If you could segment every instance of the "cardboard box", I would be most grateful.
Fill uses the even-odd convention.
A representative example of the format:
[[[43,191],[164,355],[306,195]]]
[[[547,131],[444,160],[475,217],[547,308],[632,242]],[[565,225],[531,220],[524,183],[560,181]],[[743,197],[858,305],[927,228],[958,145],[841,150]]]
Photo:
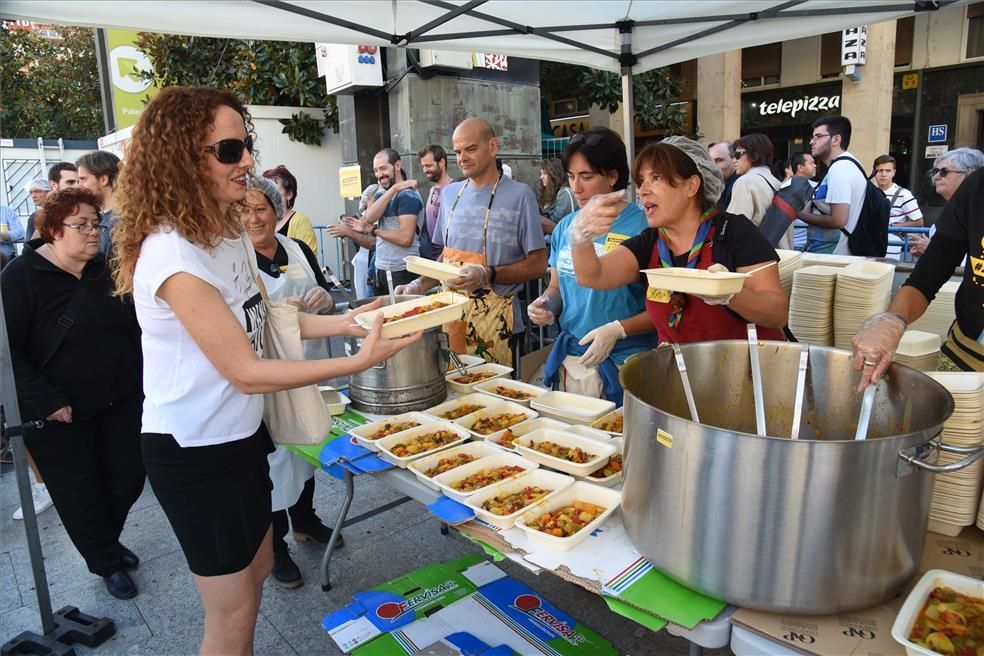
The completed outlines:
[[[918,573],[899,595],[877,607],[838,616],[800,616],[772,614],[744,609],[737,610],[730,621],[776,642],[816,656],[905,656],[905,649],[891,637],[890,633],[898,611],[912,587],[923,573],[931,569],[942,569],[984,580],[984,532],[971,526],[956,539],[928,532]]]

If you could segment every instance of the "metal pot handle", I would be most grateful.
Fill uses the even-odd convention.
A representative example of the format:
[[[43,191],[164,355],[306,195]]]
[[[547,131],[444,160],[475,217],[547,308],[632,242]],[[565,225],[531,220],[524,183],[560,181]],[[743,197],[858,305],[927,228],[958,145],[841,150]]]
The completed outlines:
[[[922,446],[930,447],[919,451],[919,447],[900,450],[898,454],[900,459],[912,466],[933,473],[948,473],[960,470],[972,464],[984,456],[984,445],[972,447],[961,447],[945,444],[935,439]],[[923,458],[934,450],[957,454],[966,454],[966,457],[956,462],[944,465],[936,465],[925,462]]]

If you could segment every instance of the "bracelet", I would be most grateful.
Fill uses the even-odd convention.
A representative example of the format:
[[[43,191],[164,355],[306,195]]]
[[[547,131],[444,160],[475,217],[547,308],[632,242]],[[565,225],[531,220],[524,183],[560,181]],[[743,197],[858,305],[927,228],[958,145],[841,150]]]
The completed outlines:
[[[488,268],[490,268],[489,284],[491,285],[495,284],[497,275],[496,268],[493,266]]]

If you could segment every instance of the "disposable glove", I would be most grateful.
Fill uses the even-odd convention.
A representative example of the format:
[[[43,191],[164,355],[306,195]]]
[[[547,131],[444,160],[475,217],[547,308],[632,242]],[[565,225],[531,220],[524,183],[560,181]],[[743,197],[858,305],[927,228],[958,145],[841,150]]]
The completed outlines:
[[[595,196],[582,207],[573,220],[569,232],[569,240],[572,245],[576,245],[590,242],[600,236],[607,234],[623,209],[622,206],[625,200],[624,189],[616,192]]]
[[[694,296],[709,305],[728,305],[734,296],[734,294],[730,294],[719,296],[704,296],[694,294]],[[711,272],[727,272],[728,268],[716,262],[706,269]]]
[[[556,320],[556,316],[562,307],[559,290],[554,289],[548,289],[539,297],[529,304],[527,310],[531,321],[538,326],[543,326],[552,324]]]
[[[461,270],[462,275],[452,278],[447,281],[449,287],[455,289],[467,292],[473,292],[489,285],[489,271],[487,267],[480,265],[471,264],[463,267]]]
[[[882,377],[889,367],[906,328],[906,321],[897,314],[886,312],[871,316],[861,327],[852,340],[854,369],[862,371],[861,379],[858,388],[859,393],[869,385],[876,383]]]
[[[626,338],[626,333],[621,323],[616,320],[595,329],[586,334],[578,343],[582,346],[590,344],[586,352],[578,359],[578,363],[586,367],[597,367],[609,356],[615,345],[620,340]]]

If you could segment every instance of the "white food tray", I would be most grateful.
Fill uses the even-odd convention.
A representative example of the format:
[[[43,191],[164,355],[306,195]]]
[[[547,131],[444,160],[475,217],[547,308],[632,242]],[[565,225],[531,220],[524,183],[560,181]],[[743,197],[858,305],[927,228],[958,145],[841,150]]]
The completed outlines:
[[[488,407],[497,403],[497,401],[487,395],[476,393],[465,395],[438,405],[428,409],[425,412],[437,419],[449,421],[455,421],[466,418],[478,410],[460,417],[454,418],[441,417],[440,415],[455,409],[464,405],[479,405],[483,408]]]
[[[539,468],[538,464],[518,455],[497,450],[496,453],[441,474],[433,478],[432,482],[447,496],[457,501],[463,502],[468,498],[480,492],[497,487]],[[515,466],[522,467],[525,471],[510,478],[492,483],[484,487],[468,491],[458,491],[452,485],[483,470],[489,470],[505,466]],[[486,446],[484,442],[476,442],[472,444],[480,444]]]
[[[559,551],[568,551],[590,536],[593,531],[604,523],[620,504],[622,496],[619,492],[582,481],[577,481],[546,501],[535,506],[518,517],[515,525],[524,531],[532,541]],[[576,501],[586,502],[606,508],[601,514],[573,535],[566,537],[560,537],[547,534],[530,526],[534,521],[545,513],[570,505]]]
[[[513,402],[528,406],[532,401],[548,392],[547,390],[541,387],[527,383],[510,379],[491,379],[479,383],[473,386],[475,391],[487,394],[501,400]],[[528,399],[516,399],[500,394],[495,389],[500,386],[504,388],[531,395]]]
[[[713,272],[701,269],[692,269],[684,267],[665,267],[641,270],[647,276],[649,287],[656,289],[663,289],[675,292],[706,296],[726,296],[740,292],[748,274],[733,272]]]
[[[560,430],[604,443],[613,441],[613,434],[585,425],[578,424]]]
[[[906,653],[910,656],[938,656],[937,652],[909,641],[908,636],[930,594],[934,588],[944,586],[949,587],[960,593],[979,598],[984,597],[984,583],[980,580],[939,569],[934,569],[926,572],[909,594],[897,615],[890,634],[897,642],[905,647]]]
[[[565,432],[547,429],[541,429],[518,438],[515,442],[517,452],[529,459],[551,468],[576,476],[586,476],[603,466],[611,455],[617,452],[617,447],[611,443],[603,443],[596,440]],[[577,447],[594,456],[589,462],[578,464],[537,451],[529,446],[534,442],[541,442],[545,440],[550,441],[559,445],[573,448]]]
[[[623,429],[624,427],[624,407],[615,410],[607,414],[596,421],[592,425],[592,427],[610,434],[611,435],[623,435],[622,431],[609,430],[601,426],[607,422],[609,422],[618,417],[623,417]]]
[[[557,420],[545,417],[537,417],[519,423],[509,429],[515,437],[519,437],[535,430],[543,428],[548,428],[560,430],[566,430],[571,429],[569,425]],[[514,452],[514,447],[501,445],[496,440],[503,435],[504,431],[493,435],[494,440],[487,437],[484,440],[496,448]]]
[[[378,446],[378,440],[369,439],[369,436],[381,429],[387,424],[394,424],[414,421],[421,425],[433,423],[437,420],[433,417],[423,412],[411,412],[389,417],[356,427],[348,432],[354,436],[357,443],[370,450],[376,452],[380,450]]]
[[[485,364],[486,360],[479,356],[464,354],[457,354],[458,359],[462,362],[466,370],[479,365]],[[449,362],[447,371],[450,373],[458,371],[454,364]]]
[[[574,479],[566,475],[541,469],[537,469],[527,474],[490,489],[474,494],[466,500],[465,504],[474,510],[477,517],[488,523],[501,529],[506,529],[513,526],[517,518],[530,509],[549,500],[553,496],[574,483]],[[525,487],[537,487],[550,491],[547,495],[512,514],[504,516],[494,514],[484,509],[482,503],[499,495],[506,495],[522,491]]]
[[[381,439],[377,441],[381,458],[401,468],[406,468],[410,462],[431,454],[443,451],[459,444],[469,439],[469,434],[459,426],[450,422],[438,421],[407,430]],[[435,432],[441,430],[450,431],[456,435],[456,440],[431,450],[408,456],[403,457],[392,454],[391,448],[397,444],[428,433]]]
[[[530,407],[538,411],[559,419],[591,424],[599,418],[615,409],[614,402],[573,393],[557,391],[550,391],[535,399],[531,400]]]
[[[346,406],[350,404],[350,399],[345,395],[330,386],[318,386],[318,389],[329,413],[332,416],[343,414],[345,412]]]
[[[623,470],[607,477],[595,477],[591,475],[576,477],[580,480],[605,487],[614,487],[622,482],[624,470],[624,455],[623,456]],[[623,444],[623,438],[620,436],[613,438],[611,443],[616,447],[617,451],[612,457],[624,454]],[[598,473],[605,466],[603,465],[593,473]]]
[[[471,455],[476,458],[475,462],[485,457],[501,453],[501,451],[493,446],[484,442],[472,441],[419,458],[410,463],[407,468],[425,485],[440,492],[442,488],[433,482],[433,477],[426,476],[424,472],[437,465],[441,460],[461,454]]]
[[[460,276],[462,267],[452,265],[428,259],[418,256],[406,256],[404,260],[409,271],[430,278],[443,281]]]
[[[446,302],[448,306],[385,324],[381,332],[383,338],[395,338],[442,325],[462,318],[465,307],[470,301],[468,297],[452,292],[443,292],[398,303],[360,314],[355,317],[355,321],[366,330],[371,329],[375,316],[380,313],[387,317],[402,314],[417,307],[429,305],[436,302]]]
[[[473,430],[472,426],[480,419],[505,413],[512,414],[523,414],[527,417],[526,421],[537,417],[537,412],[527,407],[513,402],[500,401],[479,411],[458,420],[457,423],[469,431],[476,439],[485,440],[490,437],[494,437],[507,430],[504,429],[487,434],[480,433]],[[515,426],[523,422],[518,422]]]
[[[461,394],[469,394],[473,392],[476,385],[485,381],[500,379],[512,373],[513,369],[507,366],[494,363],[488,363],[477,365],[466,369],[467,374],[471,374],[487,372],[492,372],[494,375],[490,378],[471,383],[461,383],[456,381],[462,375],[455,370],[445,376],[448,386],[454,391]]]

